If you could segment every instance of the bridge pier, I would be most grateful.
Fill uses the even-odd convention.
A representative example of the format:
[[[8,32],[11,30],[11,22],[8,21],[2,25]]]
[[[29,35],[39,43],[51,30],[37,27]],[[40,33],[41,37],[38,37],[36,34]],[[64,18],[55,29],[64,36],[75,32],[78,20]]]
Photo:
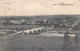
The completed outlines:
[[[28,35],[40,35],[38,34],[46,30],[44,27],[38,27],[40,28],[36,28],[25,31]]]
[[[17,34],[29,35],[40,35],[38,34],[46,30],[45,27],[39,27],[37,28],[32,29],[28,30],[25,30],[14,33],[10,35],[9,36]]]

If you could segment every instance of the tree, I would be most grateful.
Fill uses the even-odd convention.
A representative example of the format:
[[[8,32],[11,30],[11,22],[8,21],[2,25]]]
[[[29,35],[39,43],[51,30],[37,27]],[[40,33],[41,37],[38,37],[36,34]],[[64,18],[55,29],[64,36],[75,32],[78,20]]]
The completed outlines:
[[[40,28],[44,23],[44,21],[42,19],[40,22]]]
[[[70,50],[70,48],[72,44],[71,40],[70,42],[69,30],[64,36],[63,42],[64,42],[63,46],[62,51],[66,51]]]
[[[5,31],[6,33],[6,28],[9,21],[7,20],[5,20],[3,24],[5,27]]]
[[[78,44],[79,42],[79,38],[77,33],[74,39],[75,43]]]

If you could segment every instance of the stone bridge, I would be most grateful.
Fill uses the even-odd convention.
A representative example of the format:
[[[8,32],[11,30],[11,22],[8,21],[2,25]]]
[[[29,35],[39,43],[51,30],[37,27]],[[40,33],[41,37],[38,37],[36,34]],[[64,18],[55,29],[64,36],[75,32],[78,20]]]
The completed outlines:
[[[45,31],[47,29],[44,27],[37,27],[39,28],[35,28],[27,30],[23,30],[9,35],[8,36],[19,34],[31,35],[35,35],[40,33],[41,32]]]

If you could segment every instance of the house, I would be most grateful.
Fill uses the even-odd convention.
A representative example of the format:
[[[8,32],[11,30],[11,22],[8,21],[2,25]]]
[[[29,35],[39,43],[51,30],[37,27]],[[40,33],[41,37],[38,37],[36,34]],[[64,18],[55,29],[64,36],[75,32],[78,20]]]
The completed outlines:
[[[13,19],[15,20],[10,20],[8,21],[12,24],[21,24],[25,22],[25,20],[21,19],[17,20],[19,19]]]
[[[22,23],[18,20],[11,20],[10,22],[13,24],[20,24]]]

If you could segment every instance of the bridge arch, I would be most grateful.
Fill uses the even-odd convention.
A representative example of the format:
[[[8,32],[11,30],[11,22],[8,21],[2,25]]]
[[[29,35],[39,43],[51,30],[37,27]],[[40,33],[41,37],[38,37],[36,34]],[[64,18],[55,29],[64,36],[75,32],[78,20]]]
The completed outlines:
[[[24,31],[24,35],[29,35],[29,33],[25,32]]]
[[[33,32],[31,31],[30,30],[29,35],[33,35]]]
[[[35,36],[36,35],[38,34],[38,31],[35,30],[33,31]]]

